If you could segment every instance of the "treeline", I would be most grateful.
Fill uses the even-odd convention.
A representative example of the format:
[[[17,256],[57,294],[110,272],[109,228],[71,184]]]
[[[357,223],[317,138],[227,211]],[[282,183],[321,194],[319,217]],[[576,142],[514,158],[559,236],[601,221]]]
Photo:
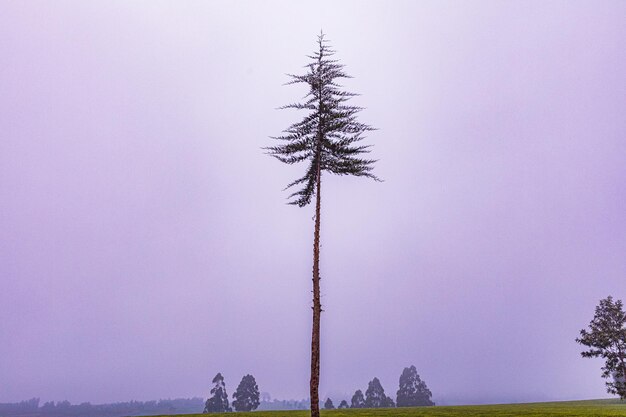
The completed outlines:
[[[201,398],[179,399],[170,399],[155,401],[134,401],[103,404],[92,404],[88,402],[74,405],[68,401],[52,402],[45,402],[41,407],[39,398],[35,398],[17,403],[0,403],[0,417],[108,417],[139,416],[163,414],[201,413],[205,402]]]
[[[293,410],[306,410],[310,408],[310,402],[308,399],[296,400],[290,400],[269,399],[265,400],[261,400],[260,404],[257,410],[270,411]]]
[[[415,366],[404,368],[399,380],[399,388],[396,394],[396,401],[386,395],[379,379],[375,377],[368,383],[368,387],[364,395],[360,389],[356,390],[351,399],[350,405],[343,399],[337,408],[380,408],[403,407],[432,406],[436,405],[432,400],[432,394],[425,382],[420,377],[416,370]],[[324,409],[334,409],[335,406],[331,398],[327,398],[324,404]]]
[[[431,392],[424,381],[420,378],[415,366],[405,367],[399,379],[399,385],[395,401],[387,395],[378,378],[374,377],[369,383],[365,394],[359,389],[353,394],[350,405],[344,398],[339,404],[337,408],[380,408],[403,407],[434,406]],[[205,402],[204,413],[219,413],[232,412],[234,407],[235,411],[254,411],[261,405],[261,409],[269,410],[288,409],[303,409],[308,408],[308,402],[304,401],[279,402],[275,400],[273,403],[265,402],[260,402],[258,385],[252,375],[247,375],[243,377],[233,395],[234,401],[230,404],[224,379],[220,372],[211,380],[214,385],[210,392],[211,396]],[[331,398],[327,398],[323,405],[324,409],[332,409],[336,408]]]
[[[68,401],[54,402],[47,402],[40,406],[40,400],[35,398],[17,403],[0,403],[0,417],[107,417],[140,416],[166,414],[215,413],[235,411],[252,411],[258,408],[266,410],[307,409],[309,405],[309,401],[283,401],[277,400],[269,401],[269,397],[264,401],[260,401],[259,388],[253,375],[246,375],[242,378],[233,395],[232,408],[229,401],[223,376],[219,372],[212,381],[214,385],[210,392],[211,396],[205,401],[201,398],[179,399],[152,401],[134,401],[93,405],[87,402],[73,405]],[[386,394],[378,378],[373,378],[369,383],[365,394],[359,389],[353,395],[350,404],[345,400],[341,401],[337,408],[375,408],[433,406],[432,393],[417,373],[415,366],[404,368],[400,378],[395,401]],[[336,408],[331,398],[327,398],[322,407],[328,409]]]

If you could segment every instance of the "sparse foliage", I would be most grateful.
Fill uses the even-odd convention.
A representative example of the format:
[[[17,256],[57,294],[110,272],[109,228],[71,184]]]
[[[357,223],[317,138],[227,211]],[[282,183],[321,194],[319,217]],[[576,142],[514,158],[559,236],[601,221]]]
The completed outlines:
[[[415,366],[404,368],[399,380],[399,388],[396,399],[397,407],[433,406],[434,404],[431,399],[432,398],[432,394],[424,381],[422,381],[416,370]]]
[[[260,405],[260,396],[258,386],[255,379],[252,375],[245,375],[242,379],[233,395],[234,400],[233,400],[232,404],[236,411],[253,411]]]
[[[602,368],[602,377],[611,380],[606,382],[607,392],[615,395],[619,395],[621,399],[626,399],[626,315],[623,309],[623,304],[621,300],[614,301],[610,295],[606,299],[602,299],[595,309],[595,314],[588,328],[580,331],[580,337],[575,341],[591,349],[581,352],[581,356],[590,358],[601,357],[605,360],[605,364]]]
[[[362,391],[361,390],[357,390],[352,397],[351,402],[351,404],[350,408],[364,408],[365,406],[365,399]]]
[[[218,373],[211,382],[215,385],[210,391],[211,397],[207,399],[205,406],[204,413],[220,413],[233,411],[232,410],[229,405],[228,395],[227,395],[225,387],[224,379],[221,373]]]
[[[291,80],[288,84],[306,84],[309,89],[304,102],[288,104],[281,109],[307,110],[308,114],[299,122],[292,124],[281,136],[271,137],[283,143],[265,148],[270,155],[287,164],[306,162],[308,166],[303,176],[289,184],[286,188],[299,187],[289,197],[294,199],[288,203],[302,207],[308,205],[319,190],[316,184],[323,170],[338,175],[351,175],[379,179],[371,173],[375,160],[361,158],[362,154],[369,153],[369,146],[357,144],[363,139],[366,132],[373,130],[371,126],[358,122],[356,115],[362,108],[346,104],[347,100],[357,95],[343,90],[336,80],[352,78],[343,71],[344,66],[331,57],[336,53],[327,44],[322,33],[318,38],[319,50],[309,57],[313,60],[307,67],[309,71],[303,75],[290,75]]]
[[[282,162],[290,165],[305,162],[307,167],[303,176],[288,184],[287,188],[295,187],[295,191],[290,195],[290,204],[302,207],[308,205],[316,196],[313,256],[313,324],[312,329],[310,395],[312,417],[319,417],[319,394],[320,350],[319,346],[321,313],[319,261],[321,200],[321,176],[324,171],[337,175],[351,175],[379,179],[372,173],[374,160],[363,158],[363,154],[369,153],[369,146],[359,144],[366,134],[374,128],[357,121],[357,114],[362,108],[347,104],[348,100],[356,95],[346,91],[338,84],[338,80],[350,78],[344,71],[344,66],[331,57],[336,53],[328,45],[322,33],[318,38],[318,50],[309,57],[313,60],[307,66],[308,71],[302,75],[290,75],[291,81],[287,84],[305,84],[309,90],[302,102],[287,104],[283,109],[305,110],[307,114],[302,120],[289,126],[280,137],[272,137],[281,144],[265,148],[269,154]]]

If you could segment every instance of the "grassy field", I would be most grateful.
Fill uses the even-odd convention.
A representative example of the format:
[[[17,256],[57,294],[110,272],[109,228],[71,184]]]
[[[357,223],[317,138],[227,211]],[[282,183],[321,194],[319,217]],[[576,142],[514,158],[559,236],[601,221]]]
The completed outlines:
[[[507,417],[519,416],[534,417],[581,416],[590,417],[617,416],[626,417],[626,403],[618,400],[591,400],[587,401],[555,402],[494,405],[464,406],[446,406],[407,408],[322,410],[322,416],[329,417],[389,417],[393,416],[406,417],[425,417],[490,416]],[[255,417],[309,417],[309,411],[297,411],[259,411],[251,413],[236,413],[237,417],[251,414]],[[233,417],[232,413],[212,414],[212,417]],[[206,414],[187,414],[186,417],[206,417]]]

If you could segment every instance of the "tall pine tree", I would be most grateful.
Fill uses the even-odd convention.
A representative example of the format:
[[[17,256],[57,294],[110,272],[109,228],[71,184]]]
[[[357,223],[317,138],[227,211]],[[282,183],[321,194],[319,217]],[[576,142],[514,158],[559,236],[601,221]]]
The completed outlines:
[[[311,352],[310,399],[312,417],[319,417],[320,329],[320,318],[322,310],[320,298],[320,279],[319,266],[320,244],[321,178],[323,170],[338,175],[351,175],[379,179],[371,173],[375,160],[363,159],[362,155],[369,152],[369,146],[359,144],[366,132],[374,128],[357,121],[357,113],[362,109],[345,103],[356,94],[344,91],[338,83],[339,79],[350,78],[343,70],[344,66],[331,58],[336,52],[329,47],[323,33],[318,36],[318,50],[311,56],[312,62],[307,65],[308,71],[305,75],[290,75],[291,80],[288,84],[304,84],[309,88],[303,102],[286,105],[282,109],[294,109],[307,111],[307,115],[300,121],[286,129],[281,136],[274,137],[280,144],[265,148],[270,155],[287,164],[306,162],[307,167],[303,176],[290,183],[287,188],[297,187],[290,197],[290,204],[302,207],[308,205],[316,196],[313,254],[313,318]]]

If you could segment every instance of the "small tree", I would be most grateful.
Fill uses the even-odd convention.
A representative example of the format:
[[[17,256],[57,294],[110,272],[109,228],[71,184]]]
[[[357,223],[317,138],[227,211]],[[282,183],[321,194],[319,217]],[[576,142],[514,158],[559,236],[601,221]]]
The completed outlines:
[[[602,368],[602,377],[613,380],[606,383],[608,393],[620,396],[621,399],[626,399],[626,315],[623,310],[623,305],[621,299],[614,302],[610,295],[601,301],[595,309],[595,315],[589,326],[588,330],[584,329],[580,331],[580,337],[575,341],[592,349],[580,353],[584,357],[601,357],[605,359],[605,364]]]
[[[364,396],[361,390],[357,390],[352,397],[351,402],[351,408],[364,408],[365,406],[365,401]]]
[[[342,400],[339,405],[338,408],[339,409],[345,409],[349,408],[349,406],[346,400]]]
[[[260,405],[260,396],[258,386],[253,375],[245,375],[242,379],[233,395],[234,400],[233,400],[232,404],[236,411],[253,411]]]
[[[394,407],[393,400],[389,397],[386,396],[383,388],[378,378],[375,377],[368,385],[365,396],[365,408],[377,408]]]
[[[331,409],[335,409],[335,407],[331,399],[332,398],[327,398],[327,399],[324,404],[324,409],[328,409],[327,410]]]
[[[435,404],[431,401],[432,394],[424,381],[422,381],[416,370],[415,365],[408,368],[404,368],[399,380],[399,389],[397,392],[396,402],[398,407],[431,406]]]
[[[219,372],[212,381],[214,385],[210,392],[212,395],[212,397],[208,398],[205,405],[204,413],[218,413],[229,412],[233,410],[229,407],[229,402],[225,387],[224,378]]]

